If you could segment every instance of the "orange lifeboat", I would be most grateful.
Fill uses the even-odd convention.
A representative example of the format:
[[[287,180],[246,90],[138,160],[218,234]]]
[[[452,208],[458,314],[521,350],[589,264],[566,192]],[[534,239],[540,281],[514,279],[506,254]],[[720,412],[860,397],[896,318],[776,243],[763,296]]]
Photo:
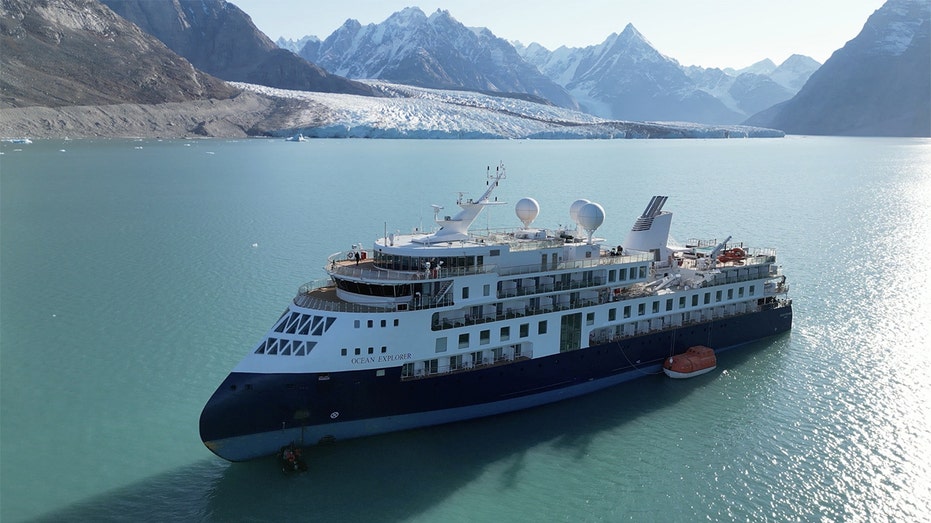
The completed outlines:
[[[718,257],[718,261],[722,263],[743,260],[746,256],[746,252],[738,247],[725,250]]]
[[[667,358],[663,365],[663,371],[668,377],[679,379],[697,376],[711,371],[716,368],[716,357],[713,349],[705,346],[692,346],[684,353]]]

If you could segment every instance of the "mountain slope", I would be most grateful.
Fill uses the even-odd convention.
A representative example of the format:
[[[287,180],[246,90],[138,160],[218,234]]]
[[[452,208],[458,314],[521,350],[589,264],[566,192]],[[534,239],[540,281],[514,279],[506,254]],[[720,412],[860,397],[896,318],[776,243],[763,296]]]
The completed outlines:
[[[549,101],[562,107],[577,108],[576,104],[569,94],[522,59],[508,42],[496,37],[486,29],[469,29],[453,18],[448,11],[438,10],[428,17],[419,8],[413,7],[395,13],[381,23],[362,26],[357,20],[348,20],[322,42],[310,41],[301,51],[301,56],[337,74],[358,79],[379,79],[423,87],[464,89],[500,93],[521,93]]]
[[[115,14],[95,0],[1,0],[0,9],[0,107],[58,106],[133,103],[151,104],[206,99],[226,99],[235,95],[237,90],[223,82],[199,71],[156,39]]]
[[[189,60],[198,68],[225,80],[249,82],[281,88],[374,95],[369,87],[329,73],[286,50],[279,48],[253,24],[250,17],[234,5],[222,0],[100,0],[115,12],[165,43],[168,47]]]
[[[791,134],[887,136],[931,136],[931,4],[926,0],[890,0],[868,18],[861,32],[841,49],[835,52],[827,62],[813,74],[798,94],[789,101],[755,115],[747,120],[748,124],[780,128]]]

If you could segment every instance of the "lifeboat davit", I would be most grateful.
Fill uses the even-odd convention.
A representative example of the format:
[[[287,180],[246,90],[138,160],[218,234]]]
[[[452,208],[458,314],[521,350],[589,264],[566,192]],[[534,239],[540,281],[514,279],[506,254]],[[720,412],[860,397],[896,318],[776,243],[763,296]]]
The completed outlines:
[[[705,346],[694,346],[689,348],[686,352],[666,359],[663,365],[663,371],[668,377],[679,379],[692,377],[707,373],[716,368],[716,357],[713,349]]]

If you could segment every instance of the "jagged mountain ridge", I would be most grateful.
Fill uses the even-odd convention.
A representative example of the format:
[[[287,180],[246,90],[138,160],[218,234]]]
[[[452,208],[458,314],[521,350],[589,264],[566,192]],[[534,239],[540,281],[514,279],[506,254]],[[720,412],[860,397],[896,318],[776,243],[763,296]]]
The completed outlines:
[[[565,86],[587,112],[606,118],[626,120],[676,120],[706,123],[735,123],[743,117],[707,93],[697,88],[675,60],[659,53],[631,23],[620,34],[612,33],[600,44],[583,48],[562,47],[551,53],[536,45],[524,49],[523,57],[533,63],[546,75]]]
[[[869,17],[860,33],[832,55],[792,99],[755,115],[746,121],[751,125],[775,126],[791,134],[885,136],[931,136],[931,4],[925,0],[889,0]]]
[[[187,58],[195,67],[225,80],[247,82],[282,88],[370,95],[376,95],[369,86],[334,75],[286,50],[281,49],[254,25],[250,17],[236,6],[223,0],[100,0],[118,14],[160,40],[177,53]]]
[[[466,89],[484,92],[527,94],[560,106],[574,109],[579,107],[566,91],[521,58],[513,46],[484,28],[469,29],[452,17],[448,11],[438,10],[428,17],[419,8],[410,7],[393,14],[381,23],[362,26],[358,21],[350,19],[323,41],[308,41],[300,53],[302,57],[340,75],[356,79],[378,79],[422,87]]]
[[[660,53],[629,23],[620,35],[613,34],[600,44],[583,48],[561,47],[551,52],[536,43],[518,49],[522,56],[556,82],[567,87],[585,110],[606,118],[687,120],[708,123],[735,123],[760,110],[790,98],[797,91],[790,85],[802,83],[817,67],[818,63],[809,58],[796,55],[779,67],[767,59],[745,69],[746,73],[757,72],[742,79],[740,73],[697,67],[683,67],[675,60]],[[769,76],[779,70],[779,81]]]
[[[238,90],[211,76],[195,69],[190,62],[174,53],[161,42],[94,0],[3,0],[0,4],[0,60],[0,107],[94,105],[129,103],[153,104],[208,99],[227,99],[235,95]]]
[[[407,8],[393,14],[382,23],[363,25],[351,18],[322,42],[315,37],[304,37],[300,55],[338,74],[357,79],[381,79],[410,85],[454,89],[468,89],[484,92],[522,92],[556,101],[552,91],[527,86],[540,86],[539,78],[521,81],[528,71],[541,74],[568,93],[558,93],[559,98],[570,94],[570,102],[555,102],[564,107],[578,107],[597,116],[616,119],[693,121],[704,123],[736,123],[765,108],[790,98],[819,64],[809,58],[795,55],[778,67],[767,58],[744,71],[761,73],[737,79],[739,74],[725,74],[696,67],[686,68],[660,53],[630,24],[620,34],[614,33],[601,44],[584,48],[560,48],[552,52],[535,43],[527,47],[499,39],[486,29],[466,29],[446,11],[439,10],[428,17],[418,8]],[[294,48],[296,41],[280,39],[279,45]],[[508,77],[501,80],[502,70]]]
[[[288,50],[298,55],[300,52],[307,43],[311,41],[320,41],[317,37],[312,35],[308,35],[297,39],[286,39],[283,37],[279,37],[274,43],[279,47]]]

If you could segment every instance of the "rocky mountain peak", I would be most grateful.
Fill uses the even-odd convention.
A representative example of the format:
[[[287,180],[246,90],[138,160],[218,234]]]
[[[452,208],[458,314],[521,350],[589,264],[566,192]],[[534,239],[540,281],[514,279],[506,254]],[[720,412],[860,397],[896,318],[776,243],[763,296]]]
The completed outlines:
[[[301,52],[301,56],[341,75],[361,79],[380,79],[424,87],[473,90],[485,92],[512,93],[539,97],[561,106],[573,108],[578,107],[565,90],[547,78],[520,57],[511,45],[484,28],[474,29],[467,28],[447,11],[438,9],[428,17],[419,8],[411,7],[394,13],[381,23],[359,26],[357,22],[348,21],[319,45],[307,45]]]

